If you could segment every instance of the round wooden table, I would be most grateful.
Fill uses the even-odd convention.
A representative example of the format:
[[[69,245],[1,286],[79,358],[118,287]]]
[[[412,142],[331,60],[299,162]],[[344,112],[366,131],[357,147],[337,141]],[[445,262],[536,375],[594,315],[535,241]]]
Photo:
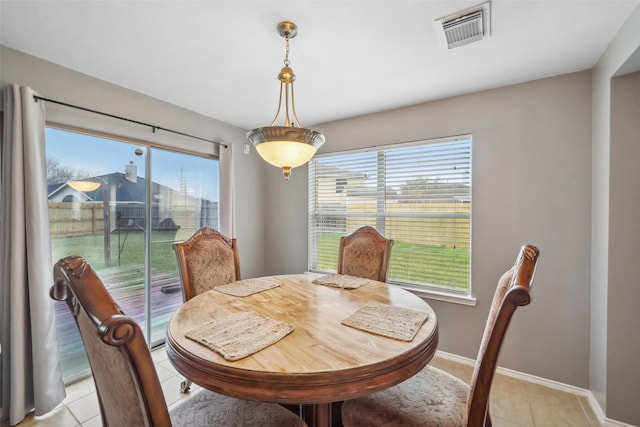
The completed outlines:
[[[358,289],[346,290],[311,283],[320,274],[306,274],[271,276],[268,280],[278,280],[280,286],[245,297],[236,297],[212,290],[195,297],[183,304],[172,317],[168,328],[166,346],[170,361],[181,374],[200,386],[219,393],[244,399],[292,404],[311,404],[306,421],[311,425],[330,425],[331,403],[362,396],[392,386],[413,376],[430,361],[436,350],[438,339],[437,318],[430,306],[420,298],[405,290],[375,281]],[[280,341],[246,358],[236,361],[228,361],[209,348],[185,337],[186,333],[214,319],[236,312],[252,310],[270,318],[295,325],[295,330]],[[341,321],[370,301],[428,312],[428,318],[411,342],[403,341],[376,335],[343,325]]]

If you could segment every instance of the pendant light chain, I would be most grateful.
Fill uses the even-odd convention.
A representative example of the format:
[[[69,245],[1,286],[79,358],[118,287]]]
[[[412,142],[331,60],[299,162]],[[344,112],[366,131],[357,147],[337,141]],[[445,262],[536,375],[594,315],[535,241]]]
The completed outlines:
[[[287,35],[285,38],[286,44],[284,65],[287,66],[291,65],[290,64],[289,56],[290,50],[289,39],[290,39]]]

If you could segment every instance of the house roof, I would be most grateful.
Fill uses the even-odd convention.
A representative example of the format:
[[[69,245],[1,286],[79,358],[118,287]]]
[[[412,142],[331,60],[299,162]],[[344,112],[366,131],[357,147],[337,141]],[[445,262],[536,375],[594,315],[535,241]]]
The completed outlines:
[[[136,182],[132,182],[126,179],[124,173],[118,172],[114,173],[92,177],[82,178],[82,181],[101,183],[108,182],[109,188],[115,188],[115,200],[122,202],[145,202],[145,198],[146,188],[145,179],[138,176]],[[87,196],[93,201],[103,201],[103,192],[101,186],[95,190],[82,193]],[[66,181],[65,183],[51,184],[48,185],[49,193],[49,198],[69,185]],[[152,183],[152,192],[154,196],[157,196],[162,188],[169,188],[156,183]]]

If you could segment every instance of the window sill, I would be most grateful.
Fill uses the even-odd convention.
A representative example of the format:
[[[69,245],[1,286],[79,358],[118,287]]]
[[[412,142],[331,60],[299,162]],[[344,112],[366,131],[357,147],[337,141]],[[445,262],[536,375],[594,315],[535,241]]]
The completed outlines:
[[[477,306],[476,298],[470,295],[460,294],[450,292],[440,291],[413,286],[396,282],[389,282],[393,285],[411,292],[422,298],[470,306]]]
[[[460,293],[440,291],[434,289],[426,288],[401,282],[391,281],[387,281],[388,284],[404,289],[416,295],[421,298],[441,301],[458,304],[469,306],[477,306],[476,298],[471,295],[468,295]],[[318,270],[310,269],[305,272],[308,274],[326,274],[335,273],[335,270],[331,271],[327,270]]]

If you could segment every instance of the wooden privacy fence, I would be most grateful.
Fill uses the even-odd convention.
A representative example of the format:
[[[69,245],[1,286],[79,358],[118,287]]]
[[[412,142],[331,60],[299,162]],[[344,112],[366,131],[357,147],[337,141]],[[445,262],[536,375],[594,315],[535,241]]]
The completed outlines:
[[[80,203],[54,202],[49,201],[49,210],[50,234],[53,237],[63,237],[93,234],[104,234],[105,221],[109,222],[109,231],[113,232],[118,230],[129,231],[143,231],[145,224],[145,211],[144,204],[139,202],[119,202],[110,204],[109,218],[105,220],[103,202],[86,202]],[[151,209],[152,221],[153,230],[175,231],[179,229],[194,230],[204,225],[217,226],[218,222],[217,202],[203,202],[201,204],[192,206],[159,206],[154,204]]]
[[[56,237],[90,234],[101,234],[104,230],[103,203],[99,202],[76,203],[56,202],[49,202],[49,212],[50,234]]]
[[[431,203],[427,204],[405,203],[386,203],[384,214],[376,214],[376,204],[362,204],[358,205],[350,204],[346,206],[346,230],[354,230],[363,223],[371,223],[371,217],[376,217],[378,223],[377,227],[387,237],[400,242],[424,245],[444,246],[450,248],[470,248],[470,225],[471,203]]]

